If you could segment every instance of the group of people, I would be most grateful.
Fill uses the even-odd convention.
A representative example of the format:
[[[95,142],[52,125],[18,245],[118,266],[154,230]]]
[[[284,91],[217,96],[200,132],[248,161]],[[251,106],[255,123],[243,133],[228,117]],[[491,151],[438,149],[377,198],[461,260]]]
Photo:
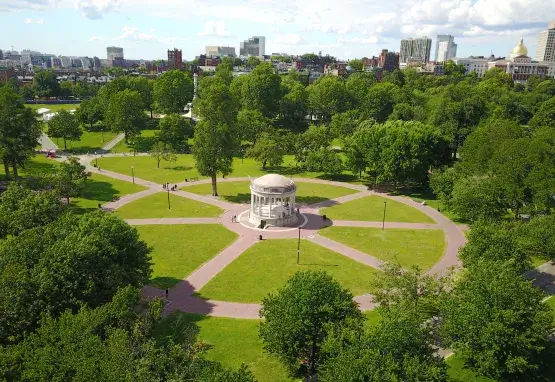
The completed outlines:
[[[178,190],[177,184],[176,184],[172,186],[169,185],[169,183],[164,183],[163,186],[163,188],[171,191],[177,191],[177,188]]]

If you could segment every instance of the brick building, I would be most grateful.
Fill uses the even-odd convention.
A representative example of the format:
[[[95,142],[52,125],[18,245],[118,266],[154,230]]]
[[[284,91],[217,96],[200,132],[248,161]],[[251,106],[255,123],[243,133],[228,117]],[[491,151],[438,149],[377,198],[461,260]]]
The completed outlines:
[[[180,71],[183,67],[182,51],[175,48],[172,50],[168,50],[167,53],[168,61],[168,65],[169,69],[180,69]]]

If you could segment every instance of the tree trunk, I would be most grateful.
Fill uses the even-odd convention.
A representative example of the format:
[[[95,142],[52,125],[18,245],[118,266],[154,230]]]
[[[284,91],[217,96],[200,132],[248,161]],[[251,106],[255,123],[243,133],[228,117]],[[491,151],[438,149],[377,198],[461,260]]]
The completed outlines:
[[[218,196],[217,189],[217,185],[216,174],[213,174],[211,178],[212,182],[212,196]]]
[[[359,170],[359,178],[363,177],[362,176],[362,170]]]
[[[93,125],[92,121],[90,121],[90,126],[92,132],[93,126]]]
[[[267,161],[265,160],[264,159],[262,167],[264,171],[265,170],[266,170]]]
[[[310,357],[310,361],[309,372],[310,376],[313,376],[315,373],[315,368],[316,348],[316,341],[314,340],[313,339],[312,344]]]
[[[4,167],[7,181],[8,180],[10,180],[10,175],[9,164],[7,160],[5,158],[4,161]]]
[[[15,180],[17,181],[19,177],[18,174],[16,158],[12,158],[12,165],[13,169],[14,179]]]
[[[159,167],[161,159],[159,157],[157,160],[157,167],[159,170]]]
[[[66,197],[67,203],[68,207],[70,203],[70,196],[68,196]]]
[[[67,150],[66,138],[65,137],[63,138],[64,142],[64,150]]]
[[[150,118],[153,119],[153,110],[150,110]]]
[[[124,141],[127,145],[128,143],[128,137],[126,132],[124,132]]]

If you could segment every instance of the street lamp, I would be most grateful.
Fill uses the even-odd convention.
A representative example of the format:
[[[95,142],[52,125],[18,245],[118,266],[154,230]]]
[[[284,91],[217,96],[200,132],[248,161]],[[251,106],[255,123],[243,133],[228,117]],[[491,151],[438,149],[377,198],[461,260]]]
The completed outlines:
[[[169,187],[168,187],[169,185],[166,186],[167,192],[168,207],[169,211],[171,209],[170,200],[170,196]]]
[[[102,141],[103,142],[104,142],[103,129],[103,127],[101,127],[101,135],[102,139],[101,137]]]
[[[384,230],[385,226],[386,209],[386,201],[384,201],[384,210],[383,219],[382,226],[382,230]]]
[[[133,183],[134,184],[135,184],[134,171],[134,166],[131,166],[132,173]]]
[[[97,169],[98,167],[98,159],[97,152],[95,152],[95,162]]]
[[[301,227],[299,227],[298,230],[298,242],[297,259],[297,265],[299,264],[300,258],[300,245],[301,231]]]

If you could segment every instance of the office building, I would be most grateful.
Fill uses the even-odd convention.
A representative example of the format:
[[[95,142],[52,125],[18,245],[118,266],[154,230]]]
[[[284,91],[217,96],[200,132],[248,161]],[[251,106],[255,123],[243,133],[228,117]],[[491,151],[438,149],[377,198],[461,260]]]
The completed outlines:
[[[453,59],[456,55],[457,51],[457,44],[454,43],[454,37],[450,35],[437,35],[436,45],[435,52],[434,61],[438,62],[442,62]]]
[[[205,49],[205,55],[209,57],[222,57],[226,56],[231,57],[235,57],[236,55],[235,47],[221,46],[206,46]]]
[[[60,69],[62,68],[62,64],[60,58],[56,57],[51,57],[51,65],[52,69]]]
[[[124,55],[123,48],[119,47],[107,47],[107,56],[108,66],[111,67],[123,67],[124,65]]]
[[[4,58],[2,50],[0,50],[0,60],[3,60]]]
[[[99,71],[101,68],[101,62],[99,58],[95,56],[93,59],[93,64],[92,69],[96,71]]]
[[[431,44],[432,40],[424,36],[420,38],[410,38],[401,40],[400,53],[400,63],[409,64],[407,63],[414,62],[426,63],[430,60]]]
[[[245,57],[250,56],[254,56],[261,57],[265,55],[265,36],[254,36],[240,43],[240,55]]]
[[[543,62],[555,62],[555,20],[548,23],[548,29],[539,33],[539,35],[535,58],[536,61]]]
[[[171,69],[182,69],[183,66],[182,51],[175,48],[173,50],[169,50],[167,51],[168,63],[168,67]]]
[[[465,74],[476,73],[477,77],[480,78],[486,73],[489,68],[489,64],[488,63],[497,60],[493,55],[489,57],[480,56],[474,57],[476,56],[472,56],[465,58],[452,58],[453,62],[458,65],[462,65],[466,70]]]

